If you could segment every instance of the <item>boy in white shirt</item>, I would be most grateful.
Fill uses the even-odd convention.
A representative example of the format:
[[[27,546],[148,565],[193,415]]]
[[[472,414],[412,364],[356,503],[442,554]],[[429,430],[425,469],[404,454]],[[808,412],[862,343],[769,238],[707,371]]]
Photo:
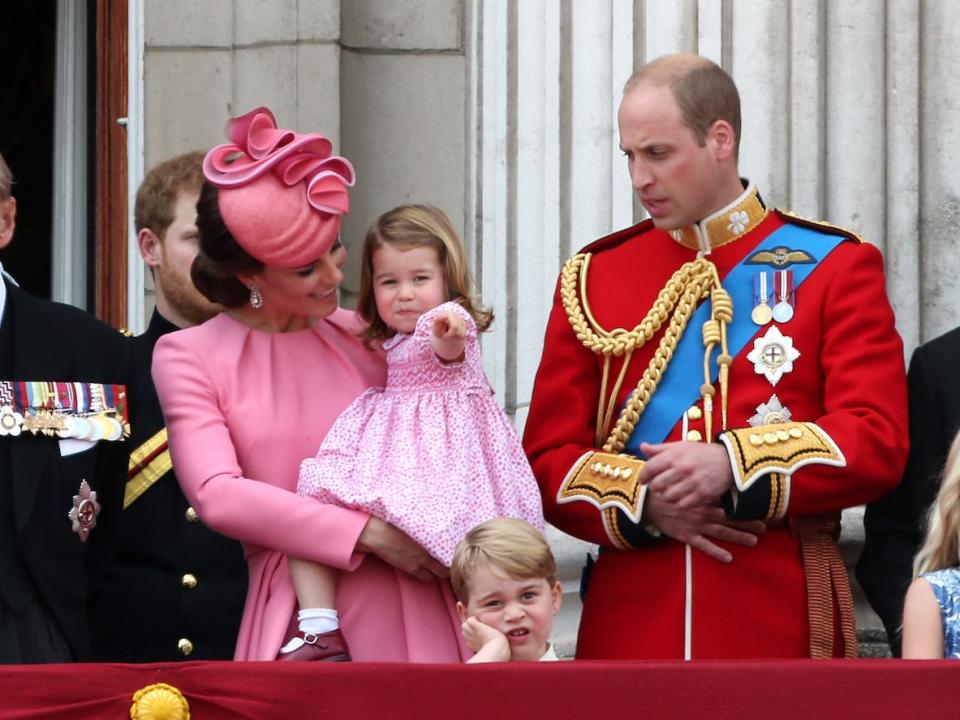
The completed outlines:
[[[485,522],[471,530],[457,548],[451,566],[451,582],[458,599],[457,607],[465,640],[476,653],[468,662],[551,661],[559,659],[548,640],[554,618],[560,609],[562,590],[558,577],[556,562],[548,545],[539,531],[524,521],[511,518],[499,518]]]

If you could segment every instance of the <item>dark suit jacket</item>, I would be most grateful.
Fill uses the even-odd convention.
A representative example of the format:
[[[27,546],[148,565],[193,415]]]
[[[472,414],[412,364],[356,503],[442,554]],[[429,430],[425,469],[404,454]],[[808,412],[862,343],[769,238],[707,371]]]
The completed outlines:
[[[856,569],[856,575],[874,609],[882,619],[895,654],[899,655],[904,595],[911,580],[913,559],[924,537],[925,516],[939,489],[940,477],[948,450],[960,427],[960,380],[957,373],[957,360],[960,356],[960,327],[917,348],[911,360],[908,375],[911,449],[902,483],[890,494],[868,506],[865,517],[865,546]]]
[[[61,626],[77,660],[88,659],[90,646],[89,602],[92,588],[110,551],[120,513],[127,451],[126,442],[99,442],[86,451],[62,457],[58,438],[24,433],[15,438],[7,438],[6,467],[0,467],[0,472],[7,473],[12,496],[13,532],[5,536],[12,540],[39,598]],[[121,334],[77,308],[34,298],[5,280],[7,296],[2,322],[13,341],[0,349],[12,377],[3,379],[122,383],[128,374],[128,347]],[[72,529],[68,515],[81,483],[85,478],[102,506],[96,525],[85,544]]]
[[[98,661],[140,662],[229,659],[233,657],[246,591],[247,569],[240,543],[211,531],[191,512],[173,471],[167,472],[123,511],[117,549],[98,594],[94,615],[95,634],[94,659]],[[161,336],[178,329],[155,311],[146,333],[130,340],[133,346],[136,382],[132,397],[132,433],[128,450],[134,451],[165,426],[151,373],[153,347]],[[188,573],[196,582],[183,583]]]

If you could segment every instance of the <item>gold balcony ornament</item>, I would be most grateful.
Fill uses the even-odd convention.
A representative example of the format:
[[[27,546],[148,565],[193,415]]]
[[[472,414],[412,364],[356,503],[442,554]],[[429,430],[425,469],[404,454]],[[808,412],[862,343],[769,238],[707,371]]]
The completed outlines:
[[[155,683],[142,688],[133,695],[133,701],[130,711],[130,720],[189,720],[190,716],[188,701],[176,687],[163,683]]]

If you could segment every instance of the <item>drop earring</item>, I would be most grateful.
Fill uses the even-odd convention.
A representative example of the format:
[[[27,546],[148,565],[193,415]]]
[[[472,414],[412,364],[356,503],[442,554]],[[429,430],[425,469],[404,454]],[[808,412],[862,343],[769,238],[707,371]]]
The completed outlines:
[[[258,287],[255,283],[250,286],[250,293],[249,304],[255,309],[259,310],[263,305],[263,299]]]

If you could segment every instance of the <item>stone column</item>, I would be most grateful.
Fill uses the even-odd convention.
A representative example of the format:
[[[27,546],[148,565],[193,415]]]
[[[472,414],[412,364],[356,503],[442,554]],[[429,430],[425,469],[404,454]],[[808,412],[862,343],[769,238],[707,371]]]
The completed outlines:
[[[468,91],[463,44],[463,3],[456,0],[421,0],[399,3],[388,0],[352,0],[342,3],[341,150],[355,164],[358,180],[351,198],[351,211],[343,225],[343,236],[350,254],[343,294],[345,304],[352,305],[358,287],[360,247],[367,228],[378,215],[403,203],[427,203],[443,209],[460,233],[464,228],[466,179],[465,112]]]

